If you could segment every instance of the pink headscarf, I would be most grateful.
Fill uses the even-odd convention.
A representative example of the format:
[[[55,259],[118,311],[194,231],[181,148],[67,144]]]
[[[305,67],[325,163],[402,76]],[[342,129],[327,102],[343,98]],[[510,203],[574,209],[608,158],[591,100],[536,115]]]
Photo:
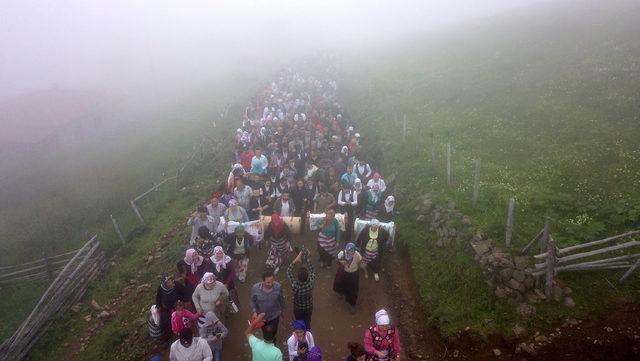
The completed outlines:
[[[197,259],[194,263],[193,258],[193,254],[198,252],[196,250],[192,248],[191,248],[187,250],[185,254],[184,261],[186,264],[191,266],[191,271],[192,275],[197,273],[197,268],[203,264],[204,258],[198,254],[198,255]]]
[[[226,269],[226,264],[230,262],[231,262],[231,258],[225,254],[223,248],[220,246],[216,246],[213,251],[213,255],[210,257],[211,261],[215,264],[217,272],[221,272],[221,269]],[[216,255],[220,253],[223,255],[221,260],[216,260]]]

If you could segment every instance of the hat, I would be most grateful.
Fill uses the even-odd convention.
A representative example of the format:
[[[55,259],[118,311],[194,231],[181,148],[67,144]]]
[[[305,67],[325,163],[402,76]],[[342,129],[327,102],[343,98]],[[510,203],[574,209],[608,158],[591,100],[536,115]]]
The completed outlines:
[[[229,200],[229,207],[235,206],[239,205],[238,204],[237,200],[233,199]]]
[[[380,223],[377,219],[372,219],[370,222],[370,226],[375,227],[379,227]]]
[[[292,329],[294,330],[302,330],[306,332],[307,328],[304,320],[297,320],[293,321]]]
[[[234,233],[239,234],[240,232],[240,234],[244,233],[245,229],[244,225],[242,224],[241,224],[237,226],[236,227],[234,231]]]

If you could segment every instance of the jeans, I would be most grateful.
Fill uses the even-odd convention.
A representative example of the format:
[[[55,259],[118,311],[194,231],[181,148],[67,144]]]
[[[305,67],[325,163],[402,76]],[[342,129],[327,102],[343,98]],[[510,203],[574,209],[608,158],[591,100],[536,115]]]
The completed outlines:
[[[215,349],[211,351],[213,351],[214,361],[221,361],[221,357],[222,351],[221,349]]]
[[[294,309],[294,314],[295,320],[302,320],[304,321],[307,328],[307,330],[311,331],[311,321],[312,309],[304,310],[302,310]]]

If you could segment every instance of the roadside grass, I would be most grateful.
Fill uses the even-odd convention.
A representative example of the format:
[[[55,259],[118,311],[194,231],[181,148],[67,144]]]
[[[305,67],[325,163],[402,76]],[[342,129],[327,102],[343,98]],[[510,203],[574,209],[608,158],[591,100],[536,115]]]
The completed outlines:
[[[40,257],[43,249],[53,254],[79,247],[96,233],[109,259],[114,256],[119,264],[111,269],[106,277],[96,282],[86,297],[95,297],[99,302],[108,300],[121,285],[121,281],[138,269],[145,269],[142,257],[160,232],[184,217],[201,201],[213,194],[212,179],[220,179],[230,163],[230,154],[227,147],[189,172],[184,190],[176,191],[174,181],[161,186],[158,192],[140,202],[140,207],[148,225],[142,227],[129,206],[129,200],[165,177],[174,176],[179,163],[185,161],[204,134],[210,133],[214,139],[231,134],[245,105],[236,103],[238,98],[244,101],[248,90],[254,90],[263,78],[246,77],[216,85],[210,92],[168,111],[165,119],[160,120],[148,131],[134,127],[117,139],[87,146],[78,154],[70,154],[64,151],[49,155],[46,163],[60,161],[59,167],[50,169],[44,166],[34,165],[36,173],[52,172],[50,191],[24,203],[12,211],[10,219],[3,219],[8,225],[14,216],[21,221],[3,229],[4,236],[20,235],[11,242],[3,242],[0,258],[6,263],[13,264]],[[8,338],[29,313],[48,285],[45,281],[1,287],[4,297],[0,298],[0,309],[5,311],[0,324],[0,339]],[[61,348],[60,338],[75,336],[86,326],[78,315],[62,315],[42,342],[34,350],[34,359],[40,355],[45,359],[56,347]],[[41,222],[34,223],[25,234],[19,234],[26,214],[42,214]],[[109,218],[110,213],[116,218],[125,237],[124,244],[118,237]],[[234,105],[226,119],[220,120],[220,113],[226,104]],[[215,129],[211,126],[213,118],[218,122]]]
[[[408,247],[422,296],[436,325],[449,335],[468,326],[483,334],[508,331],[516,320],[512,309],[495,301],[467,245],[459,245],[440,250],[430,241],[424,225],[417,224],[413,212],[418,196],[427,192],[454,198],[458,208],[473,220],[473,231],[481,231],[504,247],[504,231],[508,199],[514,197],[517,201],[512,252],[516,253],[541,230],[545,214],[553,217],[553,236],[562,248],[640,227],[640,137],[637,84],[640,79],[640,39],[629,35],[639,30],[636,20],[640,6],[601,9],[558,22],[558,15],[519,15],[496,25],[475,28],[474,32],[446,34],[439,39],[416,39],[345,61],[343,99],[363,139],[366,154],[376,154],[370,161],[381,167],[385,175],[397,174],[394,190],[400,212],[399,229]],[[528,326],[549,327],[567,317],[585,317],[593,312],[604,312],[606,306],[639,299],[639,272],[622,284],[617,284],[622,272],[597,272],[576,274],[561,274],[559,278],[574,291],[575,308],[543,304]],[[481,160],[480,196],[476,205],[471,201],[475,158]],[[446,184],[446,146],[452,145],[452,186]],[[403,138],[403,115],[407,118],[407,137]],[[599,27],[604,18],[616,26]],[[570,21],[571,30],[562,26]],[[517,23],[526,22],[526,30]]]

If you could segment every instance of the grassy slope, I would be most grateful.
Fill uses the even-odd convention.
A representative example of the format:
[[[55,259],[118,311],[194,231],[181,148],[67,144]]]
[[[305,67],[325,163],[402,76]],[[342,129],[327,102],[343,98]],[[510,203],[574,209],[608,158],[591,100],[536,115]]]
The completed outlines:
[[[398,171],[398,192],[400,209],[406,216],[400,221],[403,237],[409,241],[415,273],[421,282],[421,291],[435,321],[448,333],[469,325],[486,332],[484,319],[493,319],[495,328],[505,328],[513,323],[509,310],[496,303],[482,281],[482,276],[465,246],[445,250],[433,248],[424,241],[429,237],[409,216],[415,205],[415,194],[431,190],[453,195],[462,211],[473,218],[474,226],[498,240],[503,239],[507,198],[516,197],[517,203],[514,249],[520,248],[541,228],[543,216],[550,213],[554,220],[554,236],[563,246],[637,227],[640,217],[640,133],[638,109],[640,102],[640,40],[639,5],[619,2],[615,6],[585,3],[581,8],[557,6],[510,15],[491,25],[473,26],[427,39],[417,38],[382,51],[346,61],[346,100],[368,144],[380,145],[384,150],[381,161],[387,175]],[[572,309],[541,307],[535,325],[542,325],[566,314],[582,315],[605,303],[638,296],[637,275],[623,286],[614,285],[620,272],[561,276],[574,288],[578,308]],[[470,203],[473,169],[473,159],[482,159],[481,195],[477,207]],[[454,187],[444,186],[444,148],[449,141],[454,149]],[[402,141],[402,113],[407,115],[409,129],[407,141]],[[432,143],[437,155],[436,165],[432,168],[429,160]],[[418,157],[414,143],[419,133],[422,141]]]
[[[128,204],[130,197],[147,189],[153,182],[162,179],[162,173],[173,174],[178,163],[183,161],[191,152],[194,145],[199,142],[204,130],[211,133],[211,120],[217,118],[225,103],[237,96],[243,99],[248,88],[255,87],[257,79],[249,77],[224,80],[200,98],[191,98],[189,102],[161,112],[163,117],[150,129],[140,128],[130,129],[120,138],[96,144],[73,156],[63,152],[50,154],[37,171],[43,174],[50,173],[50,193],[40,194],[36,201],[26,201],[3,220],[8,223],[3,229],[3,240],[14,240],[2,244],[2,258],[11,263],[18,259],[31,259],[39,256],[43,246],[37,241],[46,235],[48,250],[52,253],[75,248],[85,242],[90,234],[98,234],[103,248],[112,256],[122,245],[114,231],[108,215],[113,213],[128,241],[136,244],[135,250],[130,250],[131,244],[124,248],[127,257],[147,252],[152,238],[156,236],[159,228],[166,227],[164,223],[148,225],[146,229],[137,226],[137,220]],[[0,310],[12,310],[3,314],[0,324],[0,339],[7,337],[31,310],[47,286],[46,281],[2,287],[4,297],[0,298]],[[177,198],[173,183],[169,182],[154,202],[140,204],[145,218],[180,216],[195,205],[195,200],[204,197],[204,188],[197,197],[186,198],[182,193]],[[30,229],[33,233],[20,234],[17,230],[24,226],[17,221],[25,214],[33,213],[36,208],[44,216],[43,221]],[[132,257],[129,262],[140,266],[141,258],[134,261]],[[205,170],[196,172],[196,177],[202,177]],[[217,127],[222,134],[227,125]],[[45,164],[59,164],[49,169]]]

